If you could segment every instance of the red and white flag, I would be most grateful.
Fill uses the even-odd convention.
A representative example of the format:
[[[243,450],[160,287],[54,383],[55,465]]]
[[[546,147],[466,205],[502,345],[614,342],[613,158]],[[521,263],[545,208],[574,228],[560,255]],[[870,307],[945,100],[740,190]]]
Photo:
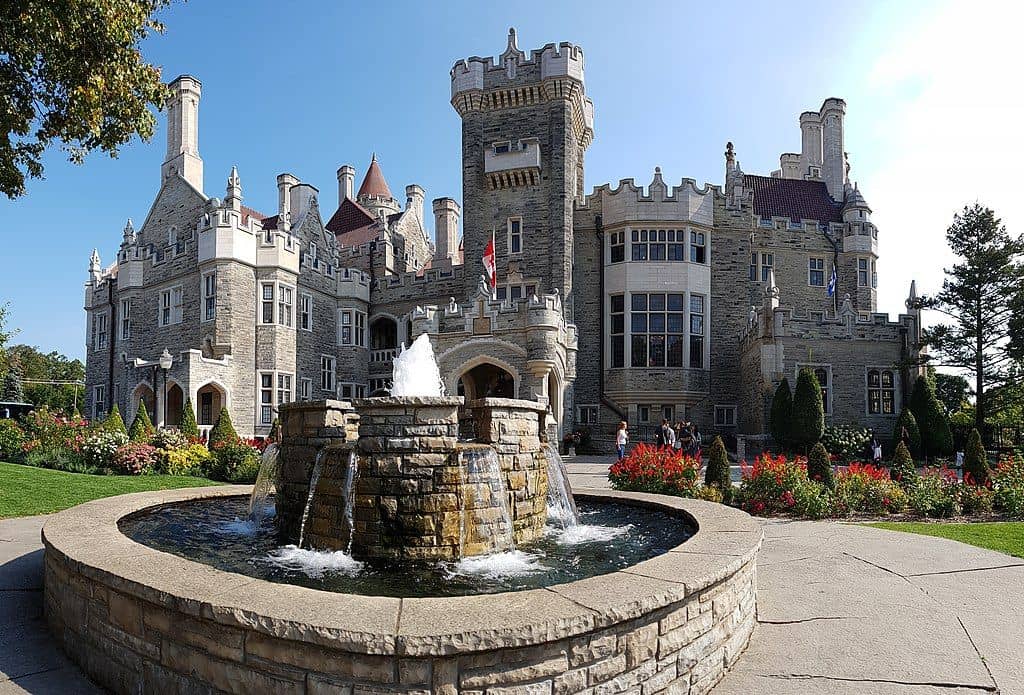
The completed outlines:
[[[496,257],[494,233],[492,229],[492,237],[485,249],[483,256],[483,263],[491,289],[494,290],[496,287]]]

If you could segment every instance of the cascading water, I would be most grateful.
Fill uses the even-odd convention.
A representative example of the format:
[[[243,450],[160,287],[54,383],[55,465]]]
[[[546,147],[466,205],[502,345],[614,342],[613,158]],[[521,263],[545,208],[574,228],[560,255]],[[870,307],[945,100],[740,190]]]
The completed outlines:
[[[352,541],[354,534],[354,525],[355,483],[358,476],[358,459],[355,449],[349,452],[348,470],[343,489],[343,496],[344,514],[349,534],[348,542],[346,548],[346,554],[351,556],[352,546]]]
[[[491,552],[501,552],[515,550],[513,527],[506,486],[497,455],[492,448],[472,448],[461,453],[463,473],[467,484],[466,495],[462,511],[461,553],[463,557],[476,554],[475,549],[482,547]]]
[[[564,462],[554,446],[549,445],[543,448],[547,463],[548,482],[547,503],[548,517],[564,529],[575,527],[579,525],[579,517]]]
[[[444,397],[444,387],[429,338],[426,334],[420,334],[408,349],[403,349],[393,361],[393,382],[389,394],[394,397]]]
[[[248,519],[253,529],[258,529],[266,516],[268,506],[267,501],[277,473],[279,448],[276,443],[271,443],[263,452],[260,469],[250,498]]]
[[[303,543],[306,525],[311,509],[312,504],[322,471],[323,463],[328,450],[323,448],[317,452],[313,469],[309,483],[309,489],[306,503],[302,517],[298,542],[298,548],[301,548]]]

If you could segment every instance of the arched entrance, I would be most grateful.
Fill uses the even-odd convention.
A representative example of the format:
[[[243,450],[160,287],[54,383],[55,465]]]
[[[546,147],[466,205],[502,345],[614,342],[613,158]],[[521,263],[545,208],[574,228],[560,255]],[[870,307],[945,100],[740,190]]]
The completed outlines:
[[[472,400],[480,398],[515,398],[515,380],[512,374],[495,364],[488,362],[484,362],[473,367],[460,376],[457,387],[458,395],[465,396],[466,400]]]
[[[556,424],[562,421],[563,394],[560,380],[556,372],[553,370],[548,373],[547,380],[547,395],[551,417]]]
[[[178,428],[181,425],[184,401],[184,394],[182,388],[176,383],[171,382],[166,394],[166,419],[165,426]]]
[[[155,422],[157,417],[156,410],[156,401],[155,394],[151,386],[146,381],[138,384],[132,393],[132,403],[130,404],[128,425],[133,421],[139,409],[139,404],[143,403],[151,422]]]
[[[197,422],[201,426],[210,426],[214,425],[222,408],[226,406],[226,394],[219,386],[211,382],[206,384],[198,389],[196,409]]]

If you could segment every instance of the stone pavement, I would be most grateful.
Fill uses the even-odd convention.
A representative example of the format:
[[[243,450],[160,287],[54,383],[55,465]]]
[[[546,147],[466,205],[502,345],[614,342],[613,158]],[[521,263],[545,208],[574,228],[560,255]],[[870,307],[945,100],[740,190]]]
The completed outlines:
[[[843,523],[768,521],[764,544],[759,557],[759,624],[745,654],[712,695],[967,695],[985,693],[1024,695],[1024,560],[940,539],[883,531]],[[101,693],[52,644],[42,617],[42,551],[38,536],[43,517],[0,520],[0,694]],[[567,461],[574,486],[607,487],[606,470],[612,459],[579,457]]]

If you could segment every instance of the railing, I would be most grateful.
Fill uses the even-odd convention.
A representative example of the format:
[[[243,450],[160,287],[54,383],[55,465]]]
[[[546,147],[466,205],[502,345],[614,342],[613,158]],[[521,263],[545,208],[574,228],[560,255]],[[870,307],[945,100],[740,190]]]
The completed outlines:
[[[398,352],[398,348],[389,348],[385,349],[372,350],[370,353],[370,362],[389,362],[397,356]]]

